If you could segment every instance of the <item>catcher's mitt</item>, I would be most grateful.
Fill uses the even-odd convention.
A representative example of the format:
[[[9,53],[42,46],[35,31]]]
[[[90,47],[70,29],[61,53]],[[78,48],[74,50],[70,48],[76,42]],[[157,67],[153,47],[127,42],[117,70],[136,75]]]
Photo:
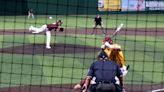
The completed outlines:
[[[61,32],[65,31],[63,30],[65,29],[61,27],[59,30]]]

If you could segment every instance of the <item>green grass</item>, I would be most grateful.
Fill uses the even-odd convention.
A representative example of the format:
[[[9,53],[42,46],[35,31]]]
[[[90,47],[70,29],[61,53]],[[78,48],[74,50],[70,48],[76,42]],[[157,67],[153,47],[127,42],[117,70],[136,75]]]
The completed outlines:
[[[1,53],[0,56],[1,64],[0,68],[2,73],[1,74],[1,87],[8,86],[8,85],[13,86],[11,85],[15,86],[20,84],[22,85],[33,84],[37,85],[42,84],[46,84],[69,83],[75,83],[79,81],[82,77],[86,75],[87,70],[89,66],[93,61],[97,53],[98,52],[94,52],[90,53],[81,53],[75,55],[73,54],[57,54],[48,56],[48,55],[43,56],[41,55],[29,55],[13,54],[9,54]],[[155,38],[151,36],[143,37],[145,36],[120,36],[114,41],[121,44],[124,51],[125,58],[125,62],[131,66],[128,74],[125,79],[127,83],[131,83],[129,82],[136,83],[157,83],[164,82],[163,77],[163,54],[164,50],[162,47],[164,46],[164,42],[162,42],[162,39],[164,39],[164,37],[160,36],[156,38]],[[63,43],[76,44],[95,46],[100,46],[101,42],[102,36],[97,36],[95,37],[91,35],[84,39],[85,35],[78,35],[79,38],[75,39],[76,38],[71,35],[67,36],[67,41],[62,35],[58,35],[54,38],[57,39],[54,41]],[[41,40],[35,40],[34,42],[34,35],[26,35],[24,40],[19,40],[19,38],[24,37],[20,35],[18,35],[13,38],[18,40],[14,40],[15,45],[20,45],[19,43],[23,41],[27,44],[36,42],[37,43],[42,43],[45,41]],[[10,39],[9,35],[4,35],[4,39],[2,39],[6,42],[12,42],[11,37]],[[43,35],[35,35],[41,39],[44,39]],[[126,45],[122,44],[126,43]],[[153,42],[156,41],[156,43]],[[10,46],[5,46],[8,47]]]
[[[1,49],[3,45],[4,49],[6,47],[16,46],[25,44],[36,43],[45,43],[46,39],[46,37],[47,36],[38,34],[36,35],[37,34],[34,34],[30,35],[6,35],[0,36],[0,43],[1,43],[0,47]],[[99,36],[97,37],[93,36],[77,35],[76,36],[72,35],[53,35],[51,38],[51,43],[59,43],[74,44],[86,45],[95,46],[100,46],[101,42],[101,39],[103,39],[103,36]]]
[[[63,26],[66,27],[84,27],[91,28],[93,24],[93,18],[96,16],[90,15],[82,15],[76,16],[70,15],[66,16],[60,15],[52,15],[53,19],[52,20],[48,19],[48,16],[41,15],[37,15],[35,19],[27,19],[27,16],[0,16],[0,28],[2,29],[6,28],[7,29],[14,29],[12,28],[19,29],[25,29],[29,28],[30,25],[33,25],[38,27],[44,24],[51,23],[58,19],[62,19],[64,22]],[[164,18],[163,14],[153,15],[154,14],[122,14],[118,15],[114,14],[109,15],[111,14],[107,15],[102,15],[103,21],[104,26],[108,28],[114,28],[120,24],[120,23],[124,23],[126,27],[135,28],[150,28],[163,27],[164,23]]]
[[[31,84],[35,85],[46,84],[71,83],[75,83],[79,82],[79,80],[85,76],[90,65],[95,59],[97,52],[92,52],[88,53],[68,54],[62,54],[38,55],[9,54],[5,53],[0,53],[0,87],[27,85]],[[164,45],[163,36],[127,36],[122,35],[114,39],[115,42],[121,44],[125,58],[125,63],[131,65],[129,72],[125,78],[126,83],[159,83],[164,82],[163,74],[164,68],[163,69],[164,63],[163,64],[164,56],[163,57],[164,50]],[[162,14],[157,17],[154,15],[115,15],[103,16],[104,19],[108,18],[108,20],[104,20],[105,25],[108,24],[108,27],[115,27],[117,24],[122,22],[126,24],[127,27],[134,27],[134,28],[138,27],[142,28],[143,27],[163,27],[164,18]],[[100,47],[103,36],[101,35],[81,35],[67,34],[63,35],[58,34],[52,36],[51,43],[59,43],[87,45],[92,46],[96,46]],[[47,20],[46,16],[35,16],[38,18],[34,20],[25,20],[25,16],[15,16],[17,17],[9,16],[4,17],[0,15],[0,29],[9,29],[14,28],[18,29],[27,28],[32,24],[39,26],[45,23],[50,23],[54,20]],[[0,48],[5,48],[9,47],[22,45],[26,44],[41,43],[45,43],[45,35],[38,34],[36,35],[32,34],[24,35],[19,35],[13,34],[15,35],[0,35]],[[56,19],[64,19],[64,26],[71,27],[92,27],[92,23],[93,15],[89,16],[86,20],[86,15],[82,15],[77,17],[72,15],[67,16],[52,16]]]
[[[125,62],[129,64],[131,66],[128,75],[124,78],[128,81],[125,82],[140,83],[159,83],[164,81],[163,78],[163,73],[164,67],[163,69],[164,63],[163,64],[164,57],[163,55],[164,49],[161,47],[164,46],[164,42],[162,41],[163,37],[161,36],[154,38],[156,37],[148,36],[146,37],[144,36],[124,36],[119,39],[122,40],[126,38],[127,41],[126,42],[125,41],[126,45],[122,45],[123,49],[124,47]],[[119,42],[119,40],[118,39],[118,43],[125,43],[123,42]]]

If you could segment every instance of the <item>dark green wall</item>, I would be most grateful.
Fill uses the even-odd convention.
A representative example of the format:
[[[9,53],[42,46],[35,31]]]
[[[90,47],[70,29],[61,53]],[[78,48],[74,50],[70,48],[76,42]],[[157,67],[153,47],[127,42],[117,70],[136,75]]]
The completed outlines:
[[[70,14],[75,14],[73,15],[80,14],[95,14],[97,11],[97,0],[1,0],[0,10],[0,15],[27,15],[27,11],[30,9],[33,9],[35,14],[65,14],[63,15]]]
[[[61,15],[62,14],[64,15],[71,14],[75,15],[80,14],[98,14],[96,13],[105,14],[120,14],[126,13],[124,14],[134,13],[132,14],[141,13],[163,13],[163,11],[154,11],[130,12],[122,12],[118,11],[112,12],[105,11],[107,12],[98,12],[98,5],[97,7],[98,0],[1,0],[0,10],[0,15],[27,15],[28,8],[29,9],[33,9],[35,14],[41,15],[50,14],[57,14]]]
[[[46,0],[48,1],[44,0],[28,0],[28,8],[30,8],[36,11],[37,14],[87,14],[87,13],[91,14],[96,12],[97,10],[97,1],[95,0]]]
[[[27,1],[25,0],[1,0],[0,3],[0,15],[21,15],[25,13],[27,9]]]

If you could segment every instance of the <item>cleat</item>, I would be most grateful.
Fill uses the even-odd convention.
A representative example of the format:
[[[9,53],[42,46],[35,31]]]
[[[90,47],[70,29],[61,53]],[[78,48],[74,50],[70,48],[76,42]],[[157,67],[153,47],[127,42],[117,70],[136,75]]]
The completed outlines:
[[[51,47],[49,46],[47,46],[46,49],[51,49]]]

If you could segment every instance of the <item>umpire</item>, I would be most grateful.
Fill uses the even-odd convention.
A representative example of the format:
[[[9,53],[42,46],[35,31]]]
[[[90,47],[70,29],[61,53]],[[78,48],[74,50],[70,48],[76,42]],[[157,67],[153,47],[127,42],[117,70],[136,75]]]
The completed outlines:
[[[97,26],[100,26],[101,27],[101,31],[105,34],[107,33],[105,31],[104,33],[103,22],[102,24],[102,19],[99,14],[95,16],[97,17],[94,18],[94,23],[92,33],[93,35],[94,33],[97,28]]]
[[[109,61],[107,54],[103,51],[102,50],[98,56],[99,60],[96,60],[98,61],[92,63],[92,65],[91,65],[88,73],[86,79],[85,83],[83,87],[84,88],[83,92],[88,92],[88,91],[91,92],[122,92],[123,86],[123,75],[118,65],[113,61]],[[93,88],[87,91],[88,87],[89,87],[90,82],[94,76],[95,77],[96,77],[95,83],[96,81],[96,86]],[[116,75],[119,79],[120,83],[120,85],[115,84],[116,80],[115,82],[115,77]]]

